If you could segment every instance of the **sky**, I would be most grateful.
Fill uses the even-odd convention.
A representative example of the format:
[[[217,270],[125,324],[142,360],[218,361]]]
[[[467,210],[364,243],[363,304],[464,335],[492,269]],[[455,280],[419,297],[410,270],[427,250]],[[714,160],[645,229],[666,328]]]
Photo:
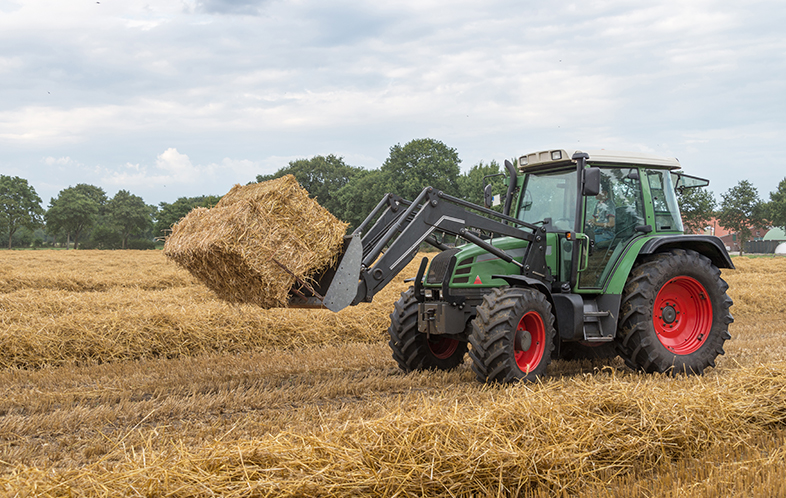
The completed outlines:
[[[353,166],[377,169],[388,156],[391,146],[419,138],[434,138],[457,150],[464,171],[477,164],[552,148],[629,150],[679,158],[685,173],[707,178],[717,197],[743,179],[751,181],[765,201],[786,173],[786,2],[778,1],[651,0],[565,1],[461,0],[335,1],[325,0],[0,0],[0,173],[27,179],[46,205],[62,189],[82,182],[102,187],[110,197],[123,188],[155,205],[185,196],[224,194],[236,183],[244,184],[286,166],[291,160],[335,153]]]

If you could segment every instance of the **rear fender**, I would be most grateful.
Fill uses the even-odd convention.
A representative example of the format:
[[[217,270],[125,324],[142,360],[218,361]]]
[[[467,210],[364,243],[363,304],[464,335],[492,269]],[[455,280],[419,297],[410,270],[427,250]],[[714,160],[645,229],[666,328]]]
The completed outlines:
[[[662,236],[649,239],[644,244],[638,254],[653,254],[667,251],[671,249],[691,249],[709,258],[716,267],[720,268],[735,269],[733,263],[720,238],[715,236],[699,235],[677,235],[673,236]]]
[[[693,250],[709,258],[716,267],[733,269],[734,266],[720,239],[714,236],[694,235],[665,235],[646,238],[637,238],[626,247],[621,258],[616,263],[608,282],[602,292],[612,294],[621,294],[623,290],[629,274],[640,255],[647,255],[659,253],[674,249],[688,249]]]

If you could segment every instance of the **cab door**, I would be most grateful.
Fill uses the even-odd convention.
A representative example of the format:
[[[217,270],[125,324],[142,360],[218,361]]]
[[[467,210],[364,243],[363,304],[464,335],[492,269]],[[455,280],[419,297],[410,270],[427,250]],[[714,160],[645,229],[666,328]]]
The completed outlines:
[[[608,280],[613,268],[622,256],[625,248],[634,237],[640,234],[634,228],[644,224],[645,216],[639,168],[605,167],[601,166],[600,192],[595,196],[585,197],[583,216],[584,233],[589,237],[589,255],[586,262],[586,267],[578,275],[578,286],[582,289],[602,289]]]

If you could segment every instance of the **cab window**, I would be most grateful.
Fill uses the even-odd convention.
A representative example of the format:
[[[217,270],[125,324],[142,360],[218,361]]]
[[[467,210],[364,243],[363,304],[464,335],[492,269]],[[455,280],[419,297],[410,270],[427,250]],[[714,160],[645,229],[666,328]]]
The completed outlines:
[[[655,231],[683,231],[682,223],[671,175],[669,171],[661,170],[645,170],[645,172],[648,182],[652,199],[655,218]]]

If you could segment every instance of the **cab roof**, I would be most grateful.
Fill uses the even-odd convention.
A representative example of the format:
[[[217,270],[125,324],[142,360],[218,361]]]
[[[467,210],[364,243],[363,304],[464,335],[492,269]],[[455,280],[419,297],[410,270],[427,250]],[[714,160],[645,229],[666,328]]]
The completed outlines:
[[[553,166],[569,164],[573,162],[571,158],[575,153],[586,152],[589,156],[588,163],[595,163],[648,166],[673,170],[682,168],[677,158],[668,158],[645,153],[605,150],[590,150],[584,151],[578,150],[552,149],[527,154],[520,157],[518,163],[519,170],[523,172]]]

